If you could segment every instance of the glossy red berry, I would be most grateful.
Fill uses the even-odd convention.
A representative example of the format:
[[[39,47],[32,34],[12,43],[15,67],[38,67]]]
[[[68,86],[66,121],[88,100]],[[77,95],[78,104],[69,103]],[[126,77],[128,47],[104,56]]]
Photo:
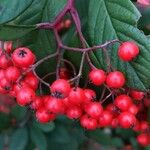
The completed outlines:
[[[50,97],[45,104],[45,106],[48,111],[48,112],[58,114],[59,113],[63,113],[64,111],[64,105],[62,100],[60,99],[58,99],[54,97]]]
[[[113,115],[110,113],[112,112],[110,112],[106,110],[104,111],[103,112],[99,119],[99,123],[100,127],[110,126],[112,122],[113,118]]]
[[[20,106],[24,106],[30,104],[33,100],[35,97],[35,93],[31,88],[27,87],[23,87],[18,91],[16,92],[17,96],[17,102]]]
[[[79,104],[83,103],[84,99],[85,99],[84,90],[83,90],[80,88],[75,88],[77,89],[73,88],[72,88],[70,92],[68,97],[69,101],[70,104],[73,105],[81,105]]]
[[[134,42],[128,41],[129,42],[125,42],[121,44],[119,48],[118,53],[119,58],[123,60],[124,61],[130,61],[136,57],[137,57],[137,56],[139,53],[139,48]]]
[[[82,109],[79,107],[72,107],[68,109],[66,113],[67,117],[71,119],[77,119],[81,117],[82,113]]]
[[[8,81],[12,82],[16,82],[20,75],[21,74],[19,69],[18,68],[14,66],[11,66],[7,68],[5,72],[5,77],[6,77]]]
[[[67,80],[61,79],[57,79],[59,80],[54,81],[51,86],[50,89],[53,96],[60,98],[64,98],[68,96],[70,92],[71,88],[70,85]]]
[[[96,95],[95,91],[94,91],[90,89],[84,89],[84,94],[85,96],[84,103],[90,103],[90,102],[95,100],[96,99]]]
[[[129,112],[135,115],[138,113],[138,107],[134,104],[133,104],[129,106],[128,112]]]
[[[42,97],[38,96],[36,96],[34,100],[33,98],[33,101],[31,105],[31,108],[35,110],[39,109],[44,106],[44,103]]]
[[[27,68],[35,62],[35,56],[30,49],[29,49],[25,47],[22,47],[15,49],[12,55],[13,63],[14,61],[15,65],[22,68],[22,67]]]
[[[89,74],[89,78],[92,83],[97,86],[100,86],[101,85],[105,82],[106,78],[106,74],[103,70],[99,69],[96,69],[92,70]]]
[[[138,143],[142,145],[143,146],[148,146],[150,143],[150,139],[148,134],[145,133],[141,133],[143,134],[138,135],[137,139]]]
[[[124,86],[125,82],[125,78],[122,72],[118,71],[113,71],[115,72],[110,72],[107,77],[106,80],[106,84],[111,88],[120,88]]]
[[[39,81],[35,75],[32,73],[30,73],[26,75],[24,79],[24,82],[30,87],[34,90],[36,90],[38,87]]]
[[[122,113],[118,116],[118,120],[121,127],[124,128],[130,128],[134,127],[134,126],[136,123],[136,119],[134,115],[128,112],[124,112]]]
[[[141,121],[140,124],[140,128],[141,132],[148,132],[150,128],[150,124],[146,121]]]
[[[2,77],[4,78],[1,78],[0,82],[0,86],[5,92],[9,92],[12,88],[12,84],[8,81],[6,77]]]
[[[91,130],[95,130],[96,129],[98,124],[97,125],[97,120],[93,118],[91,118],[86,115],[85,115],[80,118],[80,122],[81,126],[85,128],[86,129]]]
[[[3,54],[0,56],[0,68],[6,69],[7,68],[12,65],[12,61]]]
[[[70,28],[70,27],[72,23],[70,19],[66,19],[64,23],[64,27],[66,28]]]
[[[44,107],[41,108],[36,111],[36,116],[37,120],[41,123],[46,123],[50,121],[53,121],[56,117],[56,115],[51,113],[51,114],[48,113]]]
[[[131,90],[130,92],[130,96],[134,99],[139,101],[143,99],[145,95],[145,93],[141,91],[135,90]]]
[[[98,102],[92,102],[88,104],[85,106],[85,111],[90,117],[98,119],[96,118],[98,118],[102,115],[103,109],[102,105]]]
[[[122,111],[127,111],[132,104],[132,99],[128,96],[124,94],[121,95],[116,97],[114,102],[115,106],[116,106]]]

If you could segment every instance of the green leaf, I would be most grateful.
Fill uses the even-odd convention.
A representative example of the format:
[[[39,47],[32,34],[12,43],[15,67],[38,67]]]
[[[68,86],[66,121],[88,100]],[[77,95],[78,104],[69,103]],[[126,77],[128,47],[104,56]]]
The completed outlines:
[[[20,38],[26,34],[34,30],[36,30],[36,26],[32,26],[18,25],[11,25],[5,24],[7,25],[0,25],[0,39],[5,40],[14,40]]]
[[[137,22],[140,17],[140,14],[136,8],[132,3],[130,0],[123,1],[121,0],[90,0],[88,16],[88,41],[90,45],[97,45],[113,39],[118,39],[122,41],[126,41],[130,40],[134,41],[139,45],[140,49],[140,54],[137,59],[130,63],[125,63],[118,59],[117,52],[118,45],[116,44],[113,46],[108,49],[110,49],[111,63],[113,67],[121,71],[123,71],[127,78],[127,86],[143,90],[150,87],[150,81],[149,83],[150,75],[150,42],[147,38],[141,31],[137,29]],[[106,65],[102,51],[103,50],[98,50],[94,52],[94,53],[99,62],[99,67],[106,68]]]
[[[2,134],[0,134],[0,150],[4,150],[5,141],[4,140],[4,135]]]
[[[33,127],[30,128],[30,133],[31,139],[32,141],[39,150],[47,150],[47,143],[46,138],[42,131],[40,129]]]
[[[40,129],[44,132],[49,132],[53,130],[54,130],[55,126],[54,122],[46,123],[47,124],[42,124],[38,122],[35,122],[34,120],[33,125],[34,126]]]
[[[10,1],[12,0],[1,0],[0,3],[0,16],[1,16],[0,20],[0,24],[5,23],[15,18],[21,13],[27,9],[31,4],[33,0],[16,0]]]
[[[11,113],[11,115],[17,119],[19,121],[23,119],[24,119],[25,115],[26,115],[27,111],[25,107],[23,107],[16,105],[18,106],[13,107]]]
[[[24,150],[27,144],[28,140],[28,133],[26,128],[18,128],[20,129],[16,129],[13,133],[11,137],[9,148],[11,150]]]

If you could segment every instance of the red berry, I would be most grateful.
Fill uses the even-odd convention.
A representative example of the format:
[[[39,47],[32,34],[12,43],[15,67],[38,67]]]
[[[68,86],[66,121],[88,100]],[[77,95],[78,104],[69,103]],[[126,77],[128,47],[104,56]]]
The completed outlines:
[[[113,119],[113,115],[111,114],[112,113],[106,110],[104,111],[103,112],[99,119],[99,123],[100,127],[103,127],[111,125],[111,123]]]
[[[66,113],[67,117],[71,119],[76,119],[80,118],[82,114],[82,110],[78,107],[72,107],[68,109]]]
[[[35,56],[30,49],[29,49],[25,47],[22,47],[15,49],[12,55],[13,63],[14,61],[15,65],[22,68],[23,67],[27,68],[35,62]]]
[[[43,105],[43,101],[42,97],[36,96],[34,100],[33,98],[33,101],[31,105],[31,108],[35,110],[40,109],[44,104]]]
[[[136,57],[137,57],[137,56],[139,53],[139,48],[134,42],[128,41],[129,42],[125,42],[121,44],[119,48],[118,53],[119,58],[123,60],[124,61],[130,61]]]
[[[1,77],[0,85],[2,89],[6,92],[9,92],[12,88],[12,84],[5,78],[7,77],[3,77],[2,79]]]
[[[141,121],[140,124],[140,130],[143,132],[148,132],[150,128],[150,126],[148,122],[146,121]]]
[[[52,95],[57,97],[60,98],[64,98],[68,96],[70,92],[71,88],[70,85],[66,80],[62,79],[59,79],[54,82],[52,84],[50,88]]]
[[[118,118],[114,118],[111,123],[112,128],[114,128],[118,127],[119,123],[118,120]]]
[[[75,88],[77,89],[73,88],[72,88],[70,92],[68,97],[69,101],[70,104],[73,105],[81,105],[79,104],[83,103],[84,99],[85,99],[84,90],[83,90],[80,88]]]
[[[141,101],[139,100],[142,100],[144,98],[145,94],[144,92],[135,90],[131,90],[130,95],[133,99]]]
[[[71,24],[72,23],[70,19],[66,19],[64,23],[64,27],[66,28],[70,28]]]
[[[46,108],[48,111],[48,112],[52,113],[56,113],[56,114],[60,113],[64,113],[64,105],[62,100],[60,99],[58,99],[54,97],[50,97],[48,101],[47,99],[46,105],[45,103]]]
[[[122,88],[120,87],[124,86],[125,82],[125,78],[123,74],[124,73],[122,73],[119,71],[113,71],[115,72],[110,72],[107,77],[106,79],[106,83],[109,87],[114,88]]]
[[[41,107],[43,108],[38,109],[36,112],[36,117],[40,123],[46,123],[50,121],[53,121],[56,117],[56,115],[51,113],[51,114],[48,113],[45,108]]]
[[[103,84],[105,82],[106,78],[106,74],[103,70],[97,69],[92,70],[89,74],[89,78],[94,85],[99,86]]]
[[[97,127],[97,120],[89,117],[86,115],[85,115],[80,118],[80,122],[81,126],[89,130],[95,130]]]
[[[90,117],[98,119],[96,118],[98,118],[102,115],[103,109],[102,105],[98,102],[93,102],[89,103],[89,104],[85,106],[85,111]]]
[[[136,123],[136,119],[134,115],[128,112],[125,112],[121,113],[118,117],[118,119],[119,123],[122,128],[129,128],[134,127],[134,126]]]
[[[6,69],[7,68],[12,65],[12,61],[3,54],[3,55],[0,56],[0,68]]]
[[[90,103],[90,102],[95,100],[96,99],[96,95],[95,91],[94,91],[90,89],[84,89],[84,94],[85,96],[84,103]]]
[[[132,99],[128,96],[124,94],[123,94],[119,96],[118,95],[115,99],[115,103],[114,101],[115,106],[116,106],[122,111],[127,111],[132,104]]]
[[[20,75],[20,71],[17,67],[13,66],[11,66],[7,68],[5,72],[5,75],[8,81],[12,82],[16,82]]]
[[[137,139],[138,143],[142,145],[143,146],[148,146],[150,143],[150,139],[148,134],[145,133],[141,133],[143,134],[138,135]]]
[[[31,103],[35,97],[35,93],[31,88],[27,87],[23,87],[18,91],[17,91],[16,95],[17,93],[17,102],[20,106],[24,106]]]
[[[0,80],[5,77],[5,71],[2,69],[0,69]]]
[[[33,73],[28,73],[25,77],[24,82],[28,84],[28,86],[29,86],[34,90],[36,90],[38,87],[39,80],[37,78]]]
[[[129,106],[128,112],[129,112],[135,115],[138,113],[138,107],[134,104],[133,104]]]

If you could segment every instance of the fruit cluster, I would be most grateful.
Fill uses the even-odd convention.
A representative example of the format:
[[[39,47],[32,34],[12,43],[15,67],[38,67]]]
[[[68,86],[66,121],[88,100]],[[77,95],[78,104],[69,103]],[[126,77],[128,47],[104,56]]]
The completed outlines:
[[[36,117],[40,123],[44,123],[55,120],[56,117],[61,114],[66,115],[70,119],[79,119],[81,126],[86,129],[91,130],[98,128],[110,127],[114,128],[121,127],[126,129],[131,127],[133,130],[141,133],[137,138],[139,143],[145,146],[150,144],[150,137],[149,139],[150,131],[149,124],[147,121],[147,117],[143,117],[142,114],[147,115],[145,110],[150,106],[149,99],[147,98],[148,94],[144,93],[144,92],[131,89],[123,88],[126,82],[126,79],[123,73],[119,71],[112,71],[106,72],[101,69],[92,69],[89,73],[89,81],[96,86],[102,86],[109,92],[109,96],[103,93],[99,101],[94,90],[87,88],[83,88],[74,86],[66,79],[70,77],[66,75],[64,71],[60,72],[60,79],[58,79],[51,84],[50,89],[51,94],[47,95],[37,95],[36,91],[39,85],[39,80],[32,70],[33,66],[36,60],[36,57],[31,50],[25,47],[21,47],[16,49],[12,52],[12,45],[4,47],[4,49],[0,49],[0,89],[0,93],[4,94],[8,94],[16,98],[17,103],[21,106],[29,106],[35,111]],[[139,53],[139,48],[135,43],[131,42],[125,42],[120,45],[118,52],[118,57],[124,61],[130,61],[134,59]],[[104,106],[103,104],[107,101],[105,100],[109,100]]]

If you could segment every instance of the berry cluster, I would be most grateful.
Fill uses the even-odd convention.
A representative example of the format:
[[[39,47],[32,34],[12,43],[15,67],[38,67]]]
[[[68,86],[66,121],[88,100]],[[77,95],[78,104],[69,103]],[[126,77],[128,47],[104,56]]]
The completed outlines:
[[[36,60],[36,57],[31,50],[25,47],[20,47],[16,49],[12,52],[12,45],[3,48],[5,49],[0,49],[0,81],[0,93],[4,94],[8,94],[16,98],[17,103],[21,106],[29,106],[35,111],[36,117],[40,123],[44,123],[55,120],[58,115],[66,115],[70,119],[78,119],[82,127],[89,130],[93,130],[97,128],[112,127],[112,128],[121,127],[126,129],[131,128],[135,131],[141,132],[141,134],[137,137],[137,141],[141,144],[145,146],[150,144],[150,137],[149,139],[150,131],[149,124],[144,117],[140,117],[143,112],[145,113],[146,108],[150,105],[148,101],[147,94],[140,91],[127,89],[123,88],[126,82],[126,79],[123,73],[119,71],[105,71],[101,69],[92,69],[89,73],[89,80],[93,85],[102,87],[109,92],[109,96],[104,92],[101,96],[99,101],[94,90],[87,88],[82,88],[78,86],[73,86],[73,84],[69,82],[69,77],[64,68],[60,69],[59,74],[61,78],[56,80],[49,86],[51,94],[47,95],[37,95],[36,91],[38,88],[40,80],[34,73],[33,69],[34,64]],[[118,52],[118,57],[124,61],[130,61],[134,59],[139,53],[139,48],[135,43],[131,42],[125,42],[120,45]],[[106,100],[110,100],[104,105],[102,104],[106,102]],[[143,99],[144,105],[142,102]]]

